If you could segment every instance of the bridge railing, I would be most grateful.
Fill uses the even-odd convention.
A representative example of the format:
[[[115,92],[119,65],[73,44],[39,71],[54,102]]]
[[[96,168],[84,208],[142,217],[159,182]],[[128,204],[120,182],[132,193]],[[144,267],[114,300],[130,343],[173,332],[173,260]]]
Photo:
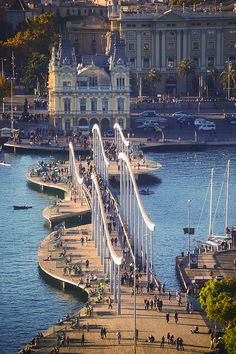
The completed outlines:
[[[95,124],[92,129],[93,135],[93,156],[94,164],[96,171],[104,180],[108,180],[108,173],[109,161],[105,153],[101,133],[99,126]]]

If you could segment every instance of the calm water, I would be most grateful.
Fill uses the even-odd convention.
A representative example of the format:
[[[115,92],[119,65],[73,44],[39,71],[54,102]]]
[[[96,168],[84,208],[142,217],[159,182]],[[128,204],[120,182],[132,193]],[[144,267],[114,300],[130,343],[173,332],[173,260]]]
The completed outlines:
[[[30,189],[25,180],[25,174],[28,168],[42,157],[38,156],[18,155],[5,154],[4,159],[13,165],[9,168],[0,167],[0,194],[1,198],[0,209],[0,234],[1,240],[0,263],[1,270],[0,274],[0,354],[14,353],[36,333],[47,328],[66,312],[72,312],[81,306],[79,299],[47,284],[39,275],[37,265],[37,249],[43,239],[48,233],[42,215],[43,208],[47,206],[50,196]],[[210,169],[215,166],[215,203],[221,184],[227,160],[231,159],[232,171],[230,193],[230,207],[236,199],[235,179],[236,175],[236,149],[225,149],[194,153],[164,153],[158,154],[150,153],[149,157],[161,163],[163,168],[153,174],[161,179],[161,183],[151,185],[150,189],[154,191],[154,195],[142,196],[143,202],[150,217],[157,225],[154,237],[154,261],[155,269],[161,280],[166,282],[169,288],[174,290],[179,286],[175,272],[175,256],[181,252],[187,250],[187,237],[183,235],[182,228],[187,226],[187,200],[192,198],[191,209],[191,224],[196,228],[210,178]],[[215,232],[223,232],[224,228],[223,202],[220,200],[220,213],[216,215],[216,221]],[[207,232],[207,212],[205,210],[199,238],[205,239]],[[34,208],[24,211],[13,211],[12,204],[31,204]],[[235,217],[236,213],[235,207],[230,209],[229,224],[236,223]]]

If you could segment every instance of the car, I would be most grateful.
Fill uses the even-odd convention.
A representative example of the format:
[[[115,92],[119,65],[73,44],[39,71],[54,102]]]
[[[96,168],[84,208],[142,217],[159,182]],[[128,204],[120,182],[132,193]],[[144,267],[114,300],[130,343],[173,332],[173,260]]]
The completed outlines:
[[[155,117],[156,116],[156,112],[153,110],[149,110],[151,111],[144,111],[139,114],[139,117]]]
[[[181,116],[177,118],[177,121],[182,124],[186,124],[189,125],[193,122],[194,118],[193,116],[183,115],[185,116]]]
[[[212,123],[207,123],[200,126],[199,127],[198,129],[200,130],[207,131],[214,131],[216,130],[216,126],[215,123],[211,122]]]
[[[217,275],[216,277],[215,275],[215,280],[223,280],[224,278],[224,276],[222,275]]]
[[[162,116],[158,116],[157,118],[157,122],[160,123],[168,123],[168,118]]]
[[[234,119],[233,117],[230,121],[230,123],[231,125],[236,124],[236,116]]]
[[[176,112],[172,114],[172,116],[178,118],[178,117],[187,116],[187,113],[186,112],[178,111],[180,112]]]
[[[108,130],[104,133],[104,137],[114,137],[114,134],[113,130]]]
[[[194,121],[194,125],[197,127],[202,125],[205,124],[209,123],[206,119],[202,118],[196,118]]]

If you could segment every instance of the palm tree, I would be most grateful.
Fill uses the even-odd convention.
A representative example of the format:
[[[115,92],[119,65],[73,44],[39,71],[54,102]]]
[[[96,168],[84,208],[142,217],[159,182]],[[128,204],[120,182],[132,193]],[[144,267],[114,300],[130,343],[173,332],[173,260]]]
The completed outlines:
[[[213,80],[214,90],[216,90],[216,84],[219,72],[217,68],[213,68],[208,72],[208,76]]]
[[[186,58],[185,58],[181,61],[180,61],[177,72],[180,77],[186,77],[186,90],[188,93],[187,88],[188,77],[190,74],[194,74],[195,70],[195,68],[194,64],[190,59]]]
[[[230,62],[232,61],[227,61],[226,63],[227,65],[226,70],[224,70],[221,74],[221,80],[222,84],[226,87],[224,88],[227,89],[227,96],[228,100],[230,99],[231,95],[231,88],[236,86],[236,70],[235,63]]]
[[[152,97],[154,97],[155,90],[157,85],[157,83],[161,81],[161,75],[158,71],[158,70],[154,68],[150,68],[145,77],[145,79],[151,88],[152,92]]]

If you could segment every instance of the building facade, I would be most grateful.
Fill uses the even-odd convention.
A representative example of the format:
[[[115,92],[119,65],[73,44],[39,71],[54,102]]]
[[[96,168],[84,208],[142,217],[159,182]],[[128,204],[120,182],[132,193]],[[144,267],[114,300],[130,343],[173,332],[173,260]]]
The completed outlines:
[[[139,76],[144,77],[150,68],[155,67],[161,74],[161,81],[158,85],[158,89],[159,93],[167,93],[176,95],[211,94],[218,95],[222,93],[222,87],[219,77],[214,77],[210,74],[213,68],[219,74],[225,69],[227,61],[235,62],[236,58],[236,15],[233,11],[229,12],[199,12],[182,10],[182,12],[171,9],[164,11],[149,10],[137,11],[119,11],[119,5],[114,5],[112,11],[108,12],[112,23],[112,28],[119,28],[122,37],[126,43],[126,53],[130,60],[131,70]],[[178,66],[183,58],[189,58],[194,64],[195,68],[195,72],[186,88],[186,80],[177,76],[177,72]]]
[[[48,85],[50,126],[59,131],[77,131],[81,127],[88,126],[91,128],[96,122],[101,127],[102,131],[112,128],[116,121],[125,129],[129,128],[130,112],[130,97],[129,68],[125,54],[125,46],[124,41],[119,38],[118,32],[113,38],[108,53],[103,55],[91,56],[86,56],[82,58],[82,62],[78,64],[74,50],[70,46],[68,37],[62,36],[58,52],[53,48],[49,68],[49,78]]]

